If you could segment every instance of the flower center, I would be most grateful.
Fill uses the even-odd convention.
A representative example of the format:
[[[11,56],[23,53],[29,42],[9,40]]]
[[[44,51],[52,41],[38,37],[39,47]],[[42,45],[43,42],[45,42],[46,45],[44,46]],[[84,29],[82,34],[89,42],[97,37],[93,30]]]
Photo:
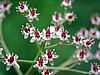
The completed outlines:
[[[8,5],[8,1],[7,1],[3,3],[4,8],[6,8]]]
[[[97,64],[95,64],[93,65],[93,69],[96,73],[98,70]]]
[[[68,18],[71,19],[72,19],[74,15],[72,14],[73,15],[69,15]]]
[[[76,35],[75,34],[75,39],[77,42],[81,40],[81,38],[80,38]]]
[[[45,75],[49,75],[49,70],[47,68],[44,74]]]
[[[39,38],[40,36],[39,31],[37,29],[35,32],[35,37]]]
[[[43,66],[43,60],[41,56],[39,60],[38,63],[39,61],[38,66]]]
[[[87,52],[85,51],[87,50],[82,50],[79,55],[80,55],[81,58],[84,58],[84,54],[85,56]]]
[[[50,49],[48,49],[47,56],[48,54],[48,58],[52,58],[52,53]]]
[[[57,21],[59,19],[59,15],[56,11],[55,17]]]
[[[49,27],[46,31],[46,36],[47,38],[50,37],[50,29]]]
[[[88,40],[87,42],[86,40],[86,45],[90,45],[93,41],[94,40]]]
[[[66,3],[69,3],[71,1],[69,0],[65,0]]]
[[[22,3],[20,3],[20,9],[24,10],[22,9],[24,9],[24,4]]]
[[[64,30],[61,35],[63,38],[66,38],[66,32]]]
[[[30,27],[26,28],[28,27],[23,27],[23,29],[26,33],[30,32]]]
[[[84,37],[85,34],[85,30],[82,30],[82,34]]]
[[[60,27],[60,25],[56,25],[58,26],[55,26],[55,31],[59,31]]]
[[[93,32],[92,35],[95,36],[96,34],[96,32]]]
[[[12,63],[14,60],[14,56],[12,55],[8,60],[8,62]]]
[[[35,9],[33,7],[31,10],[31,15],[34,16],[35,14]]]
[[[96,22],[97,20],[97,16],[93,16],[93,18]]]

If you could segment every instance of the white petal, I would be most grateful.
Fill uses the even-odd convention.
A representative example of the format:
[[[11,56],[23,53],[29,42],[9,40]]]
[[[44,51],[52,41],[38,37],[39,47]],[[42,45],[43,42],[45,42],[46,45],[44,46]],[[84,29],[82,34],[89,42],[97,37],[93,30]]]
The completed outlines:
[[[54,60],[53,59],[49,59],[49,62],[51,66],[54,66]]]
[[[19,64],[15,61],[14,60],[13,66],[17,68],[18,70],[20,68]]]
[[[24,37],[24,39],[27,39],[28,38],[28,34],[25,34]]]
[[[53,55],[53,58],[58,58],[60,56],[58,55]]]
[[[4,50],[2,49],[4,48],[0,48],[0,51]]]
[[[6,70],[8,71],[9,70],[11,66],[10,65],[6,65]]]
[[[43,67],[38,67],[38,72],[41,73],[43,69]]]
[[[35,37],[32,37],[30,41],[30,43],[32,43],[36,40]]]

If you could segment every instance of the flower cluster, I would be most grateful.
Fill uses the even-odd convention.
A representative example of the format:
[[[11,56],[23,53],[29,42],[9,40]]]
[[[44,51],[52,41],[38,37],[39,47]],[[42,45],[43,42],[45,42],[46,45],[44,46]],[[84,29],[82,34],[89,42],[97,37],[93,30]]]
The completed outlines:
[[[19,5],[20,6],[16,7],[17,11],[18,11],[24,15],[29,21],[29,22],[33,22],[34,19],[38,20],[38,17],[36,17],[40,14],[35,12],[37,11],[37,9],[33,7],[29,9],[29,8],[26,1],[21,1],[20,3],[19,1]]]
[[[0,21],[2,21],[5,16],[5,12],[8,12],[8,14],[12,5],[12,3],[11,3],[7,0],[6,0],[0,3]]]
[[[53,49],[53,52],[51,49],[47,49],[46,52],[46,54],[41,55],[41,56],[37,62],[36,60],[36,64],[32,67],[37,68],[39,69],[37,70],[41,73],[43,74],[41,75],[51,75],[52,73],[51,71],[51,74],[47,66],[45,65],[49,63],[47,62],[49,62],[51,66],[54,66],[54,59],[58,58],[60,56],[55,54],[57,53],[55,53]]]
[[[76,34],[77,35],[73,36],[73,42],[72,43],[76,45],[76,48],[79,48],[81,46],[85,48],[91,48],[91,45],[94,44],[94,39],[87,39],[89,38],[86,39]]]
[[[60,24],[64,21],[62,20],[66,21],[70,22],[70,23],[75,20],[76,16],[73,12],[71,13],[72,12],[65,13],[64,19],[61,14],[57,12],[55,12],[55,13],[52,17],[52,22],[54,25],[55,26],[51,26],[46,29],[43,29],[41,33],[37,28],[36,29],[33,25],[31,26],[30,24],[26,23],[26,25],[22,25],[22,31],[21,31],[24,36],[25,39],[27,39],[29,35],[31,38],[30,42],[32,42],[36,41],[40,44],[45,41],[47,42],[47,46],[48,45],[50,44],[50,40],[53,38],[54,39],[59,38],[60,39],[60,43],[62,43],[64,41],[68,41],[68,39],[70,36],[69,34],[68,36],[68,31],[64,29],[64,27]],[[21,12],[28,20],[29,22],[33,22],[34,19],[38,20],[38,17],[36,17],[40,14],[36,13],[36,10],[38,9],[34,8],[29,9],[29,4],[28,6],[27,2],[21,1],[20,3],[19,1],[19,5],[20,6],[16,7],[17,11]],[[65,0],[65,5],[67,1],[68,2],[67,4],[69,4],[67,6],[71,5],[70,1],[73,2],[70,0],[69,1]],[[63,6],[63,3],[62,4]]]
[[[65,20],[66,21],[68,21],[68,24],[71,24],[73,20],[74,22],[77,17],[75,16],[77,15],[72,12],[69,12],[65,13],[64,18],[63,20],[62,16],[61,13],[55,12],[54,16],[53,14],[52,17],[52,22],[50,23],[57,24],[63,23],[61,22]],[[65,9],[65,11],[66,11],[66,10]]]
[[[88,30],[85,28],[81,28],[81,29],[78,33],[77,31],[77,35],[82,37],[85,38],[90,38],[88,37],[95,39],[100,39],[100,31],[94,28],[92,28],[89,30]]]
[[[48,27],[45,31],[45,29],[41,30],[43,31],[41,32],[37,29],[34,27],[30,27],[30,26],[27,22],[26,26],[22,25],[22,31],[21,31],[24,36],[25,39],[27,39],[29,35],[31,38],[30,42],[32,43],[32,42],[36,41],[40,44],[45,41],[46,41],[48,45],[50,44],[50,40],[53,39],[59,38],[60,40],[60,42],[67,41],[69,40],[67,39],[71,36],[69,34],[68,36],[68,31],[64,29],[64,27],[63,26],[58,24],[58,25]]]
[[[81,30],[77,32],[77,36],[78,36],[85,39],[90,38],[100,40],[100,31],[94,28],[90,28],[90,30],[85,29],[87,28],[82,28]],[[98,43],[98,47],[99,49],[99,45]],[[91,41],[92,43],[92,40]]]

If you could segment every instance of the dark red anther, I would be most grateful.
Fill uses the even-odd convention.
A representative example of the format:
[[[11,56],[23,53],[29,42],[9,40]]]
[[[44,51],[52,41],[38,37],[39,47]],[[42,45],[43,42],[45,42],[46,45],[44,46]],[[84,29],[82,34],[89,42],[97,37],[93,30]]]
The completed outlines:
[[[84,58],[84,54],[85,56],[87,52],[86,51],[86,50],[82,50],[79,55],[81,58]]]
[[[69,15],[68,18],[71,19],[72,19],[74,15]]]
[[[84,37],[85,33],[86,33],[84,29],[82,30],[82,34]]]
[[[93,32],[92,35],[95,36],[96,34],[96,32]]]
[[[47,68],[44,73],[44,75],[49,75],[49,70]]]
[[[35,8],[32,8],[31,11],[31,15],[34,16],[35,14]]]
[[[52,58],[52,53],[50,49],[48,49],[47,56],[48,54],[48,58]]]
[[[97,16],[93,16],[93,18],[96,22],[97,20]]]
[[[24,10],[22,9],[24,9],[24,5],[21,1],[20,4],[20,9]]]
[[[66,3],[69,3],[71,1],[69,0],[65,0]]]
[[[13,55],[8,59],[8,63],[9,61],[10,63],[14,62],[14,56]]]
[[[59,19],[59,15],[56,11],[55,17],[57,21]]]
[[[35,32],[35,37],[39,38],[40,36],[39,31],[37,29]]]
[[[43,66],[43,60],[41,56],[38,62],[38,66]]]
[[[8,1],[7,1],[3,3],[3,7],[6,8],[8,5]]]
[[[96,63],[94,63],[93,65],[93,69],[96,73],[98,70],[98,68]]]
[[[90,45],[93,41],[94,40],[88,40],[87,42],[86,40],[86,45]]]
[[[46,36],[47,38],[50,37],[50,29],[49,27],[46,31]]]
[[[80,41],[82,39],[80,38],[79,38],[76,34],[75,37],[76,42]]]
[[[28,27],[23,27],[23,29],[26,33],[30,32],[30,27],[26,28]]]
[[[61,35],[63,38],[66,38],[66,31],[63,31]]]
[[[58,26],[55,26],[55,31],[59,31],[60,27],[60,25],[56,25]]]

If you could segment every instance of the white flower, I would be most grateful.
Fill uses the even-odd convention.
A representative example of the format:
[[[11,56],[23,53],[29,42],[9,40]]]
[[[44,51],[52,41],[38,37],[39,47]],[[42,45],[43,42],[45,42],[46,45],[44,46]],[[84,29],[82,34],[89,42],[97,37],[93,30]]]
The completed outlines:
[[[98,50],[95,55],[95,58],[99,60],[100,62],[100,50]]]
[[[46,52],[47,53],[42,55],[42,56],[45,63],[46,64],[47,64],[49,60],[50,65],[54,66],[54,59],[59,57],[59,55],[55,55],[57,54],[53,52],[55,51],[51,51],[49,48]]]
[[[21,29],[23,30],[21,31],[24,36],[24,39],[27,39],[30,33],[30,26],[27,22],[25,27],[23,24]]]
[[[100,39],[100,32],[98,30],[94,29],[91,28],[90,31],[90,35],[89,36],[94,39]]]
[[[98,25],[96,26],[100,25],[100,18],[98,14],[96,14],[91,17],[91,23],[94,25]]]
[[[91,64],[91,70],[89,71],[89,75],[94,74],[95,75],[99,75],[100,73],[100,69],[99,65],[96,64],[98,63],[93,63],[95,64]]]
[[[63,26],[62,26],[58,24],[58,25],[55,26],[55,33],[57,38],[59,38],[59,34],[61,34],[64,29]]]
[[[36,64],[32,67],[37,68],[38,68],[39,73],[42,72],[43,68],[44,70],[46,66],[41,56],[37,62],[36,60]]]
[[[84,38],[88,38],[89,34],[89,31],[85,28],[81,28],[81,30],[76,34],[79,36],[83,37]]]
[[[76,15],[72,12],[73,13],[70,12],[68,13],[67,13],[65,17],[66,19],[69,23],[70,24],[73,22],[71,21],[75,21]]]
[[[52,17],[52,23],[58,23],[62,21],[62,18],[60,13],[57,12],[56,11]]]
[[[51,72],[47,69],[45,69],[42,73],[42,75],[52,75],[54,73],[52,72]]]
[[[28,11],[28,6],[26,0],[25,2],[23,1],[24,2],[19,2],[19,6],[15,8],[20,12],[23,13]]]
[[[78,44],[78,45],[82,44],[82,38],[76,34],[77,35],[73,36],[73,42],[74,44]]]
[[[60,35],[59,33],[60,43],[61,43],[65,41],[68,41],[68,37],[69,39],[70,35],[69,36],[67,30],[63,30],[61,33]]]
[[[83,62],[88,62],[88,58],[90,57],[90,53],[85,49],[81,49],[83,50],[77,50],[75,56],[74,54],[74,58],[75,58],[80,62],[85,61]]]
[[[34,29],[33,35],[30,41],[31,43],[35,41],[37,41],[40,45],[41,43],[41,34],[38,30],[37,28],[35,31]]]
[[[29,21],[30,22],[31,22],[35,19],[38,20],[38,17],[36,17],[40,14],[35,12],[37,11],[36,10],[38,9],[32,8],[31,8],[28,15],[25,17],[28,17]]]
[[[72,3],[72,0],[63,0],[62,4],[60,5],[66,7],[71,7]]]
[[[91,48],[91,45],[94,44],[94,39],[89,40],[91,39],[85,39],[87,40],[83,40],[83,43],[85,47],[87,47]]]
[[[47,45],[51,44],[50,43],[50,41],[52,37],[50,29],[50,27],[48,27],[47,30],[43,29],[42,33],[41,33],[43,41],[46,41]]]
[[[6,61],[5,60],[4,64],[7,64],[6,69],[7,70],[9,70],[11,66],[13,66],[17,68],[18,70],[20,68],[19,64],[15,61],[19,58],[18,57],[15,53],[15,56],[14,54],[10,55],[12,54],[7,54],[5,55],[9,58],[5,59]]]
[[[8,2],[10,1],[7,0],[6,1],[1,4],[3,5],[1,5],[3,10],[5,11],[9,11],[12,5],[13,4]]]

